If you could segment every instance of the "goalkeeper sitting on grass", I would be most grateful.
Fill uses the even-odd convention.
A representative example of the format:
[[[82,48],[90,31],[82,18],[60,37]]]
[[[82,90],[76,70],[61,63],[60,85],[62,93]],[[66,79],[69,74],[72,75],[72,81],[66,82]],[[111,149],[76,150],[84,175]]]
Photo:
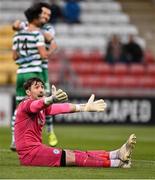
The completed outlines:
[[[17,108],[17,112],[15,124],[15,140],[16,148],[19,158],[21,165],[34,166],[59,166],[57,167],[66,166],[72,166],[95,167],[118,167],[129,168],[131,165],[131,154],[133,149],[136,142],[136,137],[133,133],[124,145],[121,146],[121,148],[113,151],[108,151],[100,150],[96,151],[92,150],[90,151],[68,150],[64,150],[60,148],[56,148],[45,146],[47,145],[42,144],[42,136],[41,138],[42,129],[45,123],[45,119],[46,115],[54,115],[63,113],[84,112],[100,112],[105,111],[106,105],[103,99],[98,100],[94,102],[95,94],[91,95],[91,96],[86,104],[79,104],[63,103],[68,100],[67,94],[62,89],[56,90],[55,86],[52,86],[52,94],[49,98],[44,96],[45,92],[44,86],[44,82],[38,78],[31,78],[26,81],[24,85],[25,90],[28,98],[24,100],[19,104]]]

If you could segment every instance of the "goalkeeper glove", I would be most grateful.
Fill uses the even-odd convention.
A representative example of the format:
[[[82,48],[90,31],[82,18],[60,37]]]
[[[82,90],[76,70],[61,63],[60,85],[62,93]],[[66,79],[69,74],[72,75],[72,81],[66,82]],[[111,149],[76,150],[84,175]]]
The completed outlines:
[[[76,105],[76,111],[92,112],[101,112],[105,110],[106,106],[106,104],[103,99],[100,99],[96,101],[94,101],[95,97],[95,96],[96,95],[92,94],[89,99],[87,103],[85,104]]]
[[[56,88],[53,84],[52,86],[52,95],[48,97],[45,97],[44,101],[46,105],[52,104],[53,103],[64,102],[68,100],[68,95],[64,91],[60,89],[56,90]]]

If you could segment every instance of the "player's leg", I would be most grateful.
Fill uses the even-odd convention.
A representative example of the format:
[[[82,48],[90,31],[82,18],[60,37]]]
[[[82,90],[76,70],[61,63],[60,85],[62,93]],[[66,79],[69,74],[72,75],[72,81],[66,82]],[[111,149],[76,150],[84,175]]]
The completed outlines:
[[[135,146],[136,142],[136,135],[135,134],[131,134],[125,144],[122,145],[118,152],[118,154],[119,158],[123,161],[129,161],[131,157],[131,155]]]
[[[89,153],[88,154],[88,155],[96,157],[97,156],[100,158],[106,159],[110,159],[110,153],[108,151],[102,150],[90,150],[85,152]]]
[[[16,110],[14,110],[14,112],[11,118],[11,124],[10,122],[11,126],[11,141],[10,148],[12,151],[16,151],[15,141],[14,134],[14,128],[15,122]]]
[[[15,102],[16,106],[25,98],[26,94],[25,95],[25,90],[23,88],[23,81],[25,78],[24,79],[24,74],[17,74],[16,85],[16,93]],[[17,150],[16,149],[15,145],[14,132],[14,127],[16,116],[16,109],[15,109],[11,119],[11,142],[10,149],[13,151]]]
[[[23,87],[24,82],[25,82],[30,78],[34,77],[38,77],[42,79],[43,79],[42,77],[42,73],[36,72],[32,73],[34,72],[30,73],[25,73],[17,74],[16,87],[16,97],[15,102],[16,100],[16,107],[26,96],[26,95],[25,91]],[[16,116],[16,110],[15,108],[13,115],[11,119],[11,140],[12,138],[10,148],[13,152],[14,151],[16,150],[15,144],[14,133],[14,127]]]
[[[45,145],[41,144],[43,145],[37,146],[32,148],[32,150],[28,150],[28,154],[27,152],[26,155],[19,158],[22,165],[31,166],[41,166],[54,167],[61,166],[61,162],[63,151],[62,149],[58,148],[49,147]]]
[[[47,131],[49,134],[49,145],[52,146],[56,146],[58,142],[57,138],[54,132],[53,123],[54,116],[46,116],[46,119]],[[45,86],[46,94],[49,95],[51,94],[51,90],[48,76],[48,69],[46,68],[42,68],[43,72],[42,71],[43,77],[43,81],[45,82]]]
[[[22,165],[31,166],[47,166],[51,167],[56,166],[70,166],[89,167],[124,167],[124,165],[125,163],[118,159],[116,160],[109,160],[96,157],[90,155],[85,151],[80,151],[64,150],[57,148],[48,147],[45,145],[39,145],[41,146],[37,146],[27,153],[26,154],[26,155],[19,158]]]
[[[96,156],[106,159],[119,159],[119,153],[120,149],[119,149],[112,151],[98,150],[87,151],[87,153],[91,155],[91,156],[95,156],[96,158]]]
[[[80,166],[85,166],[104,167],[115,167],[130,168],[131,166],[131,154],[136,143],[136,138],[135,134],[131,134],[128,139],[126,143],[121,146],[121,148],[113,151],[106,151],[102,150],[98,151],[74,151],[74,154],[72,151],[68,151],[67,154],[68,159],[69,157],[69,163],[70,161],[70,157],[71,155],[72,159],[75,159],[75,165]]]
[[[131,161],[127,161],[124,163],[121,159],[120,161],[119,154],[119,148],[118,150],[110,151],[99,150],[97,151],[87,151],[88,155],[94,157],[94,158],[98,157],[100,159],[105,161],[105,162],[109,160],[111,165],[111,167],[117,167],[130,168],[131,166]]]
[[[73,151],[69,150],[65,150],[66,154],[66,165],[68,166],[72,166],[87,167],[115,167],[129,168],[131,167],[129,163],[124,162],[119,159],[107,159],[99,157],[98,154],[96,157],[94,154],[92,155],[86,151],[81,151],[77,150]]]
[[[58,140],[54,131],[53,124],[53,118],[55,117],[49,117],[51,118],[46,117],[46,122],[48,131],[47,132],[49,133],[49,137],[48,142],[50,146],[56,146],[58,144]]]
[[[49,81],[48,73],[48,69],[46,68],[42,68],[43,80],[45,84],[45,90],[47,95],[50,95],[51,93],[51,89]]]
[[[133,149],[135,146],[136,142],[136,138],[135,134],[131,134],[125,144],[122,145],[121,148],[117,149],[113,151],[108,151],[110,152],[102,150],[90,151],[88,151],[86,152],[92,156],[96,156],[107,159],[121,159],[122,161],[126,161],[130,160],[132,151],[133,151]]]

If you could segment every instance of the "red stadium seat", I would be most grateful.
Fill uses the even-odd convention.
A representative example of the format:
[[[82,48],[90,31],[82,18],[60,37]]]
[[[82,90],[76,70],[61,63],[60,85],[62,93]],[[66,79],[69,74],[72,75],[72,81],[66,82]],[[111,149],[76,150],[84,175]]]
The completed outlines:
[[[113,73],[116,75],[127,75],[129,71],[128,68],[129,67],[125,64],[115,64],[113,67]]]
[[[86,62],[89,60],[89,54],[81,50],[77,50],[77,51],[71,53],[67,56],[68,60],[70,60],[72,62],[79,62],[79,63],[87,61]]]
[[[113,73],[113,69],[111,65],[107,63],[99,62],[101,63],[97,62],[99,63],[94,64],[94,69],[95,73],[102,75],[111,75]]]
[[[62,68],[62,64],[57,61],[56,61],[52,63],[49,63],[48,68],[49,68],[49,72],[60,72]]]
[[[82,75],[88,74],[89,76],[89,74],[92,75],[93,75],[94,69],[94,68],[93,64],[89,63],[84,63],[86,62],[82,63],[71,63],[71,66],[72,70],[78,74],[82,74],[80,75],[84,74]]]
[[[145,75],[146,73],[146,69],[144,65],[140,64],[131,64],[129,67],[129,74],[134,75]]]
[[[84,87],[99,88],[110,87],[108,88],[116,87],[120,87],[120,84],[121,82],[119,77],[111,76],[105,76],[103,77],[98,75],[96,76],[79,76],[79,80],[80,84]]]
[[[146,88],[155,88],[155,78],[152,76],[144,76],[140,78],[138,78],[138,81],[141,87]]]
[[[147,74],[151,76],[151,75],[155,77],[155,64],[148,64],[146,68],[146,70]]]
[[[136,76],[126,76],[122,77],[121,81],[122,85],[122,87],[131,88],[154,88],[155,86],[155,78],[154,78],[150,76],[138,76],[134,75]]]
[[[57,85],[60,81],[59,73],[54,73],[56,72],[52,73],[54,72],[50,73],[49,74],[49,80],[51,84]]]
[[[98,83],[97,84],[98,78],[93,77],[95,76],[86,75],[82,75],[84,76],[79,75],[78,77],[78,81],[81,86],[84,87],[96,87],[96,86]]]
[[[149,64],[155,63],[155,58],[151,52],[152,51],[147,50],[145,53],[145,57],[144,58],[146,63]]]
[[[108,88],[115,87],[120,87],[121,85],[120,77],[116,76],[112,76],[114,75],[110,76],[107,76],[103,77],[101,83],[102,81],[102,86],[105,87],[110,87]]]
[[[112,88],[136,88],[134,89],[141,88],[155,88],[155,78],[154,78],[150,76],[130,76],[132,75],[119,76],[111,75],[105,76],[95,75],[97,76],[87,75],[82,75],[84,76],[79,76],[79,81],[80,85],[84,87],[99,88],[105,88],[103,87]]]
[[[93,51],[92,50],[89,54],[89,61],[93,62],[91,63],[95,62],[95,63],[99,62],[103,62],[103,55],[101,51],[97,50]]]
[[[138,79],[137,76],[136,76],[126,75],[128,76],[124,76],[120,79],[121,83],[120,81],[122,87],[129,88],[135,88],[139,87]]]

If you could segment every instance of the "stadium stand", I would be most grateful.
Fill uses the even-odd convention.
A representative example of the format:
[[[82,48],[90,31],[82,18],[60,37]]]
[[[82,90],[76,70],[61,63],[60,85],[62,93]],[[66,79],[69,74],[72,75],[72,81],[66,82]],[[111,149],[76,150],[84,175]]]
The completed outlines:
[[[150,4],[151,4],[151,0],[147,2],[143,0],[141,4],[138,0],[134,1],[120,0],[116,1],[112,0],[101,0],[95,1],[91,0],[79,1],[82,10],[81,17],[81,24],[69,25],[63,22],[55,24],[56,34],[56,40],[59,47],[59,50],[49,62],[49,77],[51,82],[59,86],[65,86],[71,94],[72,93],[79,92],[88,93],[93,90],[97,92],[105,92],[105,89],[110,90],[112,88],[116,89],[121,88],[125,90],[138,89],[155,89],[155,83],[154,76],[155,74],[155,60],[153,54],[152,55],[154,45],[152,35],[150,39],[150,32],[146,27],[151,27],[151,33],[154,33],[154,25],[150,26],[153,21],[154,23],[154,17],[150,18],[154,11]],[[1,3],[1,13],[0,20],[1,24],[0,29],[0,50],[1,54],[0,59],[0,72],[2,75],[0,81],[1,85],[8,83],[15,84],[15,77],[16,66],[12,60],[11,55],[11,48],[13,32],[11,28],[11,23],[16,19],[24,20],[23,11],[34,1],[30,0],[24,1],[17,0],[15,1],[11,0],[3,1]],[[104,57],[106,45],[112,34],[119,34],[123,42],[127,39],[127,35],[132,34],[136,36],[138,43],[142,46],[145,51],[144,64],[134,64],[128,65],[119,63],[112,66],[104,62]],[[148,20],[145,25],[143,21],[143,13],[148,14],[144,19]],[[60,5],[63,6],[63,1],[59,1]],[[2,63],[7,63],[7,66]]]
[[[153,23],[155,20],[155,14],[154,16],[155,8],[155,3],[151,0],[129,0],[131,1],[125,0],[116,0],[121,3],[122,9],[123,11],[129,15],[132,22],[132,23],[136,24],[136,26],[139,30],[139,35],[145,39],[147,46],[146,50],[148,51],[148,49],[155,54],[155,48],[154,50],[155,44],[154,36],[155,30],[155,24]]]
[[[8,78],[6,73],[0,72],[0,85],[6,85],[8,82]]]
[[[12,38],[13,32],[11,26],[12,25],[4,25],[0,27],[0,85],[7,85],[11,84],[15,85],[15,78],[13,80],[13,77],[15,77],[17,66],[15,64],[12,59],[11,47],[12,45]]]

